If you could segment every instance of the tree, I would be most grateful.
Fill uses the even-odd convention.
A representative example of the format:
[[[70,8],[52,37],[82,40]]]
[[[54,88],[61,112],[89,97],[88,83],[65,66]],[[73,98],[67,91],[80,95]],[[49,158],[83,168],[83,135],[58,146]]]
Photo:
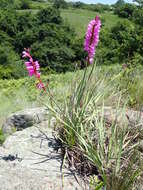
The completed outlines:
[[[39,24],[47,23],[51,23],[60,24],[62,22],[62,18],[61,18],[59,10],[54,8],[48,7],[50,8],[40,10],[37,15],[37,17]]]
[[[142,47],[143,35],[143,28],[138,25],[137,25],[130,21],[126,20],[122,20],[110,29],[103,29],[101,32],[100,37],[100,41],[96,56],[99,59],[100,63],[104,63],[108,64],[119,63],[138,62],[139,64],[139,58],[140,60],[140,65],[142,62],[141,58],[143,53]]]
[[[138,9],[136,10],[135,10],[133,15],[133,19],[135,23],[140,25],[142,28],[143,24],[143,9]]]
[[[135,2],[140,6],[142,7],[143,5],[143,0],[133,0],[133,2]]]
[[[132,18],[135,10],[137,9],[136,5],[131,4],[127,3],[123,5],[115,8],[114,13],[118,15],[119,17],[128,18]]]
[[[66,1],[62,0],[54,0],[54,2],[53,7],[58,9],[59,8],[63,8],[64,9],[68,8],[68,5]]]
[[[83,3],[79,1],[78,1],[74,3],[73,2],[73,7],[76,8],[83,8],[84,7],[84,3]]]
[[[0,9],[5,9],[13,7],[14,4],[14,0],[1,0],[0,5]]]
[[[42,71],[62,72],[71,71],[75,69],[75,65],[82,66],[78,64],[81,59],[85,60],[85,56],[83,50],[83,41],[79,44],[75,38],[76,35],[73,29],[66,23],[65,24],[60,14],[60,10],[50,7],[48,8],[39,10],[36,14],[32,14],[28,12],[19,12],[14,9],[10,10],[1,10],[0,13],[0,78],[18,78],[23,76],[21,66],[19,63],[21,63],[21,53],[24,48],[31,48],[31,52],[34,58],[35,59],[39,60]],[[15,72],[17,68],[18,72]],[[84,64],[81,65],[84,67]]]
[[[123,0],[119,0],[115,3],[115,7],[119,7],[124,5],[125,3],[125,1]]]

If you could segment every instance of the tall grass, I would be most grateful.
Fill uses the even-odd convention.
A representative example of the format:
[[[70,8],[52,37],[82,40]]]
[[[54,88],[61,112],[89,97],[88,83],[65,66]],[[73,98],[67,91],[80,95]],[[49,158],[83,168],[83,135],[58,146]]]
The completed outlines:
[[[134,188],[135,182],[141,174],[142,169],[141,154],[138,150],[140,132],[141,134],[143,131],[139,131],[135,125],[134,130],[129,128],[129,126],[121,126],[115,121],[107,124],[104,118],[104,111],[105,106],[109,104],[110,100],[110,106],[112,105],[118,112],[119,108],[122,110],[120,114],[125,114],[126,101],[122,101],[122,91],[119,92],[115,81],[120,77],[120,73],[108,80],[102,77],[100,79],[98,70],[93,66],[88,69],[85,69],[82,79],[76,82],[74,86],[68,99],[66,99],[65,103],[63,108],[56,107],[56,108],[49,106],[48,107],[52,112],[57,120],[59,128],[59,137],[62,142],[64,147],[66,147],[64,152],[67,158],[74,160],[73,163],[82,158],[83,161],[83,157],[81,154],[87,159],[91,167],[96,167],[98,172],[98,183],[96,180],[94,184],[94,189],[99,189],[103,188],[109,190],[129,190]],[[114,96],[114,101],[112,104],[111,102]],[[69,153],[73,150],[73,154]],[[134,156],[136,152],[136,157]]]

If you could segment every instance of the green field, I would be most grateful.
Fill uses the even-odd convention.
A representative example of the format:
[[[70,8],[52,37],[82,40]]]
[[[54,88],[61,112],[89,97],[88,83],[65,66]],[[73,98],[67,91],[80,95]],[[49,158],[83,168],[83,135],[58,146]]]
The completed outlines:
[[[35,78],[26,77],[21,79],[15,80],[17,79],[5,80],[0,80],[0,90],[1,88],[0,97],[0,118],[1,124],[5,117],[6,117],[10,114],[16,111],[26,108],[26,107],[43,106],[43,102],[42,104],[40,100],[41,98],[43,99],[44,97],[44,103],[48,103],[48,101],[49,97],[41,94],[41,92],[36,88],[35,83]],[[45,84],[47,84],[47,80],[49,80],[49,86],[51,90],[52,94],[52,95],[57,101],[62,102],[66,99],[64,98],[70,95],[70,90],[72,87],[72,83],[76,83],[79,79],[80,77],[83,73],[83,71],[77,71],[75,72],[68,72],[64,74],[51,74],[46,76],[42,76],[42,80],[43,80]],[[98,67],[99,73],[98,71],[98,76],[102,77],[107,71],[112,72],[113,68],[113,73],[117,73],[120,66],[112,67],[112,66],[107,68],[104,66],[100,67]],[[96,73],[95,76],[96,78]]]
[[[111,12],[105,12],[101,14],[89,10],[79,9],[62,9],[61,11],[61,15],[64,19],[65,20],[75,29],[78,36],[84,36],[84,35],[86,31],[87,25],[91,19],[95,18],[96,15],[99,15],[105,22],[105,27],[111,28],[114,25],[120,20],[122,19],[115,15]]]
[[[103,25],[108,28],[110,28],[115,25],[118,21],[122,20],[122,18],[120,18],[112,12],[106,12],[100,13],[85,9],[70,8],[66,9],[60,9],[62,18],[72,26],[75,30],[79,38],[84,36],[86,31],[87,25],[89,22],[91,20],[97,16],[95,15],[99,15],[100,17],[103,21]],[[39,2],[32,2],[31,6],[30,4],[31,9],[25,10],[17,10],[20,12],[28,12],[37,13],[37,11],[43,8],[45,8],[51,6],[51,4],[47,2],[43,3]]]
[[[35,90],[34,81],[33,79],[24,78],[26,79],[12,80],[1,80],[0,83],[1,92],[0,93],[0,118],[4,118],[5,117],[12,112],[16,111],[17,110],[22,109],[28,106],[35,106],[37,103],[37,98],[39,94],[38,90],[36,88]],[[98,13],[90,10],[84,9],[76,9],[70,8],[68,9],[61,9],[61,15],[65,21],[69,23],[75,30],[78,36],[79,37],[83,37],[85,34],[88,22],[92,19],[97,15],[98,15],[103,19],[104,27],[108,27],[109,28],[113,26],[119,21],[122,19],[115,15],[111,12],[105,12],[101,14]],[[63,94],[67,94],[65,92],[70,83],[70,82],[75,75],[76,74],[67,72],[66,74],[53,75],[42,77],[46,81],[47,78],[50,79],[50,87],[51,87],[54,94],[58,99],[62,100]],[[30,12],[35,13],[39,10],[43,8],[45,8],[51,5],[51,4],[47,2],[43,3],[37,2],[31,4],[31,9],[25,10],[18,10],[18,12]],[[102,69],[102,76],[109,70],[113,70],[112,74],[119,72],[118,68],[119,67],[115,66],[110,65],[112,66],[102,66],[101,71]]]
[[[15,80],[17,79],[5,80],[0,80],[0,90],[1,88],[0,97],[0,119],[1,121],[10,114],[15,111],[23,109],[26,107],[43,106],[43,104],[40,99],[43,99],[44,103],[48,103],[49,99],[48,95],[42,95],[41,91],[36,88],[35,83],[35,78],[26,77],[21,79]],[[66,99],[64,98],[69,96],[72,88],[79,80],[83,74],[83,71],[78,71],[74,72],[68,72],[64,74],[51,74],[46,76],[42,76],[42,79],[46,85],[49,79],[49,86],[53,96],[55,100],[61,103]],[[114,86],[119,86],[123,90],[127,88],[127,84],[132,79],[132,75],[129,77],[125,77],[119,76],[122,71],[121,65],[115,64],[117,65],[103,66],[97,66],[95,72],[94,76],[93,81],[99,79],[103,79],[105,83],[111,80],[111,76],[113,78],[117,76],[116,80],[114,82]],[[134,74],[134,82],[130,83],[129,89],[130,97],[125,96],[130,99],[131,106],[135,107],[142,104],[143,98],[143,85],[143,77],[142,79],[143,73],[143,68],[139,67]]]

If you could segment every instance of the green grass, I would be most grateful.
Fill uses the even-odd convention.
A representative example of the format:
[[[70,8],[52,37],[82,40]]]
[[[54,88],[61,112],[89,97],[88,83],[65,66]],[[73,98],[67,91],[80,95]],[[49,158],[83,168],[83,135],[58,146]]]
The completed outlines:
[[[40,9],[49,7],[51,4],[51,3],[47,1],[45,2],[32,1],[31,3],[30,1],[30,8],[33,9]]]
[[[101,14],[100,14],[96,12],[84,9],[62,9],[61,11],[61,15],[64,19],[65,20],[74,28],[75,28],[76,32],[80,37],[84,36],[86,31],[87,25],[91,19],[95,18],[96,15],[98,15],[102,18],[101,19],[105,20],[105,27],[111,28],[113,26],[119,21],[122,19],[115,15],[111,12],[105,12]]]
[[[18,80],[14,79],[8,80],[0,80],[0,90],[1,88],[0,95],[0,123],[2,123],[5,117],[6,117],[10,114],[18,110],[25,109],[23,108],[29,107],[38,106],[40,105],[39,98],[44,97],[41,95],[40,97],[40,92],[35,86],[35,78],[26,77]],[[69,95],[70,85],[72,81],[74,77],[76,82],[76,80],[79,80],[75,78],[79,78],[83,72],[84,71],[77,71],[76,73],[68,72],[64,74],[53,74],[45,76],[42,76],[42,79],[46,85],[48,79],[49,81],[49,86],[52,92],[54,98],[61,102],[66,98],[64,97]],[[47,101],[48,97],[44,95],[45,102]]]
[[[42,95],[40,90],[38,90],[35,86],[35,79],[33,78],[27,77],[22,79],[16,80],[13,79],[9,80],[0,80],[0,90],[1,88],[0,95],[0,125],[1,125],[5,118],[10,114],[14,112],[28,107],[43,106],[39,101],[39,97],[44,99],[45,102],[48,101],[48,96],[44,96]],[[50,81],[49,86],[52,92],[53,97],[61,101],[64,99],[66,93],[68,96],[68,89],[73,78],[74,74],[70,72],[65,73],[67,74],[52,74],[48,76],[42,76],[42,79],[46,85],[48,79]]]
[[[12,79],[10,80],[0,80],[0,90],[1,88],[0,95],[0,123],[10,114],[18,110],[23,109],[26,107],[40,106],[43,105],[39,102],[39,98],[44,97],[40,95],[40,91],[35,87],[35,80],[36,79],[27,77],[17,80]],[[51,74],[46,76],[42,76],[42,78],[45,84],[47,83],[47,80],[49,80],[49,86],[51,90],[53,97],[59,101],[59,102],[63,102],[63,100],[69,95],[72,85],[71,84],[79,80],[79,79],[83,73],[83,71],[76,71],[75,73],[71,72],[68,72],[64,74]],[[138,68],[134,77],[134,82],[135,83],[131,82],[130,87],[130,97],[131,105],[133,106],[137,105],[142,104],[143,98],[143,83],[142,72],[143,68],[142,67]],[[100,74],[100,77],[106,78],[107,80],[118,74],[121,70],[121,66],[119,65],[111,65],[109,66],[98,66],[98,70]],[[116,80],[116,82],[114,83],[119,83],[122,89],[127,88],[126,84],[127,80],[129,77],[128,76],[126,77],[122,77],[121,80]],[[43,101],[47,102],[48,100],[48,96],[45,96]],[[96,78],[97,77],[95,73],[95,80]],[[131,74],[130,78],[132,78]]]
[[[126,110],[126,103],[128,100],[128,96],[123,96],[122,89],[118,88],[122,74],[122,73],[108,77],[102,76],[103,72],[93,65],[93,66],[84,71],[84,75],[77,82],[76,80],[70,94],[70,98],[66,98],[63,107],[54,107],[47,104],[47,106],[57,121],[58,135],[65,148],[64,153],[70,164],[77,169],[79,169],[79,163],[85,169],[81,170],[81,174],[86,175],[87,165],[84,164],[83,154],[88,160],[91,163],[97,168],[100,175],[100,184],[95,182],[94,189],[101,190],[103,186],[108,190],[133,190],[137,179],[141,175],[142,167],[140,160],[142,158],[138,148],[140,137],[143,133],[137,122],[133,127],[130,127],[114,121],[105,121],[104,114],[104,109],[108,104],[116,109],[117,113],[125,116]],[[113,105],[114,99],[115,101],[115,105]],[[92,166],[88,168],[90,170]],[[96,173],[93,172],[92,175]]]
[[[107,190],[116,190],[122,187],[121,190],[130,189],[129,186],[134,186],[134,182],[142,169],[140,165],[134,170],[134,164],[141,164],[137,162],[140,158],[140,155],[134,156],[134,144],[132,143],[139,133],[134,125],[135,131],[121,128],[116,124],[112,123],[108,130],[103,118],[104,106],[111,106],[118,109],[128,101],[128,93],[122,96],[119,95],[127,89],[127,85],[133,77],[130,75],[124,76],[120,65],[114,65],[110,66],[97,66],[90,76],[89,75],[91,67],[88,68],[85,77],[82,81],[81,79],[85,71],[68,72],[64,74],[53,74],[46,76],[42,76],[42,80],[46,83],[49,79],[49,86],[53,98],[57,103],[58,107],[54,110],[55,107],[50,107],[49,96],[47,95],[43,96],[38,89],[35,88],[35,79],[27,77],[19,80],[0,80],[0,126],[4,120],[10,113],[29,107],[42,106],[46,104],[49,109],[54,113],[57,120],[57,126],[64,130],[60,139],[62,139],[64,143],[67,147],[66,151],[70,146],[70,150],[74,147],[78,148],[78,152],[80,152],[97,167],[102,179],[101,185],[107,186]],[[143,91],[143,79],[141,75],[142,66],[141,68],[133,70],[136,75],[134,76],[135,84],[131,82],[130,90],[131,96],[137,100],[139,96]],[[4,141],[5,137],[0,129],[0,144]],[[143,101],[143,95],[139,101],[140,105]],[[98,184],[96,182],[92,185],[97,188]],[[132,92],[131,90],[137,87],[137,89]],[[60,106],[60,112],[56,112]],[[101,111],[101,117],[99,117],[99,111]],[[124,163],[124,159],[127,164],[125,167]],[[107,145],[107,139],[109,139],[109,143]],[[123,106],[123,111],[125,111],[125,107]],[[125,170],[121,170],[124,166]]]
[[[90,20],[94,19],[96,15],[98,15],[103,19],[105,23],[104,24],[105,27],[110,28],[115,25],[118,21],[122,20],[122,18],[120,18],[116,15],[115,15],[111,12],[106,12],[100,13],[85,9],[76,9],[70,8],[68,9],[61,9],[61,15],[64,20],[70,24],[70,26],[74,28],[78,36],[79,37],[83,37],[85,34],[87,28],[87,24],[88,24]],[[45,8],[50,6],[50,4],[48,3],[41,3],[36,2],[31,4],[31,9],[23,10],[18,10],[18,12],[31,12],[34,14],[36,14],[40,9]]]

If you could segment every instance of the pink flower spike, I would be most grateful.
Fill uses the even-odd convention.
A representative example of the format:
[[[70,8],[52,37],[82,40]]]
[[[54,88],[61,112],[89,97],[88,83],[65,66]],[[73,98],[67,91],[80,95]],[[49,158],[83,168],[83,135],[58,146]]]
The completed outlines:
[[[28,66],[27,69],[29,71],[33,71],[34,73],[34,69],[33,66]]]
[[[37,76],[36,74],[37,78],[40,78],[41,74],[42,73],[37,72]]]
[[[40,89],[44,88],[44,84],[39,82],[39,83],[36,84],[36,86],[39,90]]]
[[[92,64],[93,63],[96,47],[98,45],[99,39],[99,35],[101,24],[101,22],[98,16],[96,16],[96,18],[90,21],[90,23],[88,25],[85,39],[84,44],[84,50],[88,53],[88,57],[87,59],[90,64]]]
[[[31,56],[29,60],[32,64],[33,60],[32,57]]]
[[[34,70],[28,70],[29,74],[30,77],[34,75]]]
[[[29,57],[30,55],[28,52],[24,51],[21,53],[23,54],[22,57],[24,58],[25,57]]]
[[[40,65],[39,65],[38,61],[35,61],[34,63],[37,71],[38,70],[40,69]]]
[[[31,63],[27,61],[28,62],[25,62],[26,67],[32,66],[31,65]]]
[[[30,54],[30,49],[23,49],[26,50],[21,53],[23,54],[22,57],[25,58],[25,57],[29,59],[26,61],[25,62],[26,69],[28,70],[28,73],[31,78],[34,74],[35,77],[39,82],[36,84],[37,88],[42,89],[46,92],[46,88],[44,84],[43,85],[41,78],[40,80],[41,73],[39,72],[40,68],[40,66],[38,62],[39,61],[34,61],[31,55]]]

